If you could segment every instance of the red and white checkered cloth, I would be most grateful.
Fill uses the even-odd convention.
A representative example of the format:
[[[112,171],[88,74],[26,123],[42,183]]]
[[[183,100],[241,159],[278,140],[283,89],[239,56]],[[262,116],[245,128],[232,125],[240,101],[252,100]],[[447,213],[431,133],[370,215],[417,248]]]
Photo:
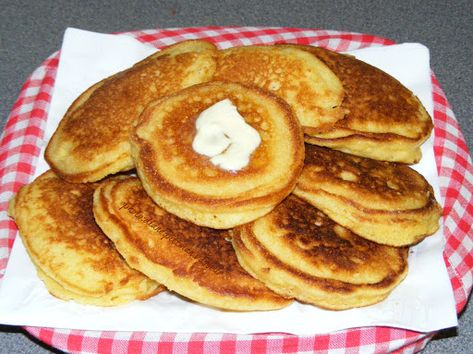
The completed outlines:
[[[249,335],[202,333],[172,333],[91,331],[30,327],[26,327],[27,331],[44,342],[67,352],[107,353],[170,353],[183,352],[187,353],[242,352],[262,353],[266,352],[371,353],[398,352],[412,353],[421,350],[435,333],[422,333],[386,327],[372,327],[351,329],[323,335],[303,336],[270,333]],[[473,168],[468,149],[453,113],[437,80],[432,73],[435,132],[434,148],[440,181],[440,189],[444,204],[443,226],[447,241],[444,256],[454,293],[457,313],[465,307],[473,282],[473,196]],[[8,201],[19,188],[31,180],[40,151],[40,147],[45,144],[43,138],[60,52],[56,52],[34,71],[22,88],[18,98],[13,107],[0,142],[0,280],[2,279],[17,230],[14,222],[9,219],[6,213]],[[129,32],[125,33],[159,48],[186,39],[205,39],[214,42],[221,48],[243,45],[287,42],[320,46],[339,51],[346,51],[372,46],[391,45],[392,41],[371,35],[334,31],[275,27],[201,27],[191,28],[156,29]]]

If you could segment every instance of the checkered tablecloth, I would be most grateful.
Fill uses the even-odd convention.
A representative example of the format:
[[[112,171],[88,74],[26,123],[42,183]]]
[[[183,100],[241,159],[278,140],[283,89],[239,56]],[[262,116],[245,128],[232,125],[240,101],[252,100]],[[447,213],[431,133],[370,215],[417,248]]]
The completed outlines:
[[[413,353],[422,349],[435,333],[419,333],[407,330],[384,327],[356,328],[323,335],[301,336],[272,333],[248,335],[221,333],[170,333],[91,331],[30,327],[26,327],[27,331],[44,342],[67,352],[108,353],[181,353],[248,352],[257,353],[288,352],[351,353],[368,352],[372,353],[397,352]],[[453,113],[437,80],[432,73],[435,133],[434,148],[440,181],[440,189],[444,204],[443,225],[447,241],[444,256],[454,293],[457,313],[465,307],[473,282],[473,232],[471,228],[473,221],[473,169],[468,149]],[[41,148],[45,143],[43,137],[59,59],[59,51],[49,57],[31,75],[23,86],[10,114],[0,142],[0,281],[3,277],[8,259],[17,231],[15,224],[6,215],[8,201],[19,188],[31,180]],[[346,51],[372,46],[391,45],[392,41],[375,36],[348,32],[274,27],[201,27],[195,28],[152,29],[124,33],[160,48],[182,40],[199,38],[213,41],[221,48],[253,44],[269,44],[285,42],[316,45],[339,51]]]

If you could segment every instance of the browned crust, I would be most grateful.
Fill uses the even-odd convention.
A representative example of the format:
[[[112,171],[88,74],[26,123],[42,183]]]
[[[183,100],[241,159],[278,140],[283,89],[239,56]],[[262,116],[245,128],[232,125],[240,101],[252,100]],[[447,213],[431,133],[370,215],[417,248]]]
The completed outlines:
[[[375,283],[398,267],[396,252],[396,248],[381,245],[364,239],[358,235],[342,227],[335,222],[326,214],[297,197],[292,195],[287,198],[268,215],[246,226],[251,227],[252,233],[259,242],[272,253],[280,254],[279,258],[291,266],[315,276],[334,279],[355,284],[362,283]]]
[[[336,280],[312,276],[298,270],[284,263],[262,246],[250,232],[248,233],[248,227],[245,226],[235,231],[232,241],[239,257],[243,257],[242,261],[251,263],[256,254],[263,258],[265,263],[270,268],[256,269],[259,265],[250,265],[252,274],[257,277],[263,272],[270,272],[276,270],[279,275],[283,274],[284,277],[295,278],[299,282],[304,282],[304,290],[294,291],[295,289],[289,290],[285,287],[292,287],[290,279],[279,279],[278,282],[284,282],[285,285],[274,283],[270,280],[266,279],[266,285],[275,291],[287,296],[289,292],[297,299],[303,302],[309,301],[312,304],[324,309],[333,310],[341,310],[355,307],[366,306],[382,301],[407,275],[408,267],[407,258],[408,252],[408,248],[398,248],[400,257],[404,260],[403,266],[398,272],[387,277],[378,283],[370,284],[352,284]],[[306,300],[312,296],[306,294],[311,293],[312,289],[317,293],[316,300]],[[249,249],[242,239],[242,233],[251,245]],[[362,295],[362,299],[356,301],[353,297]],[[298,293],[299,291],[307,292],[305,294]]]
[[[310,286],[316,287],[331,293],[336,292],[342,294],[349,294],[364,289],[380,289],[384,290],[388,287],[392,286],[394,282],[398,282],[400,277],[406,272],[408,266],[407,262],[408,248],[403,247],[398,249],[399,255],[405,261],[397,273],[391,275],[385,278],[380,282],[372,284],[354,284],[337,280],[330,279],[312,276],[306,273],[300,271],[290,266],[278,259],[275,255],[271,253],[259,243],[249,225],[245,225],[241,227],[245,235],[245,237],[249,239],[252,245],[251,249],[245,246],[238,231],[234,233],[233,240],[237,246],[244,248],[250,252],[253,250],[259,253],[270,263],[276,268],[282,269],[286,272],[296,277],[304,280]]]
[[[416,201],[416,205],[424,206],[433,195],[433,190],[424,176],[408,166],[390,162],[380,161],[348,154],[342,152],[313,145],[307,145],[303,171],[298,182],[298,186],[307,191],[315,191],[322,190],[328,193],[337,193],[333,190],[328,190],[324,182],[345,188],[343,193],[353,192],[352,199],[356,197],[369,198],[377,197],[382,198],[385,203],[395,202],[397,203],[407,199]],[[405,206],[401,208],[391,204],[392,211],[408,209]],[[344,172],[351,174],[351,178],[342,177]],[[409,209],[417,209],[412,204]],[[374,206],[367,209],[376,209]],[[363,205],[358,203],[360,207]]]
[[[349,127],[353,116],[359,119],[363,119],[363,111],[358,112],[357,103],[363,101],[367,91],[360,90],[360,84],[370,92],[376,94],[377,100],[377,109],[385,110],[390,118],[398,124],[404,123],[405,119],[415,116],[419,116],[419,108],[422,115],[426,118],[422,123],[421,131],[413,138],[422,141],[427,139],[433,127],[432,121],[422,104],[415,96],[396,79],[383,71],[352,56],[338,53],[330,50],[318,47],[300,45],[296,45],[296,47],[311,53],[321,60],[339,77],[343,84],[346,92],[346,97],[342,105],[347,108],[349,112],[345,118],[337,122],[334,126],[343,127]],[[386,99],[388,93],[394,93],[406,103],[393,104]],[[381,85],[375,86],[370,82],[374,80]],[[378,94],[382,91],[382,95]]]

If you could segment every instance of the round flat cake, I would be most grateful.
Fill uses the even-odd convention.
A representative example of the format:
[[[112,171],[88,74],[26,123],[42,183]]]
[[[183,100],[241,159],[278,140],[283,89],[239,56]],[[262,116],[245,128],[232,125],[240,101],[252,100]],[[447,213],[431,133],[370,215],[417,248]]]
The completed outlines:
[[[47,289],[58,298],[99,306],[112,306],[139,299],[144,300],[158,293],[164,289],[162,285],[129,267],[117,251],[112,243],[96,224],[92,209],[94,191],[99,184],[77,184],[64,181],[49,170],[37,178],[30,184],[22,187],[11,203],[9,212],[16,222],[25,247]]]
[[[318,47],[297,45],[289,45],[289,47],[304,50],[312,54],[327,65],[341,81],[345,93],[345,97],[341,106],[346,113],[344,117],[333,124],[317,129],[309,128],[305,129],[306,137],[306,142],[321,146],[325,146],[352,154],[380,160],[400,162],[412,164],[418,162],[421,158],[421,152],[420,147],[429,137],[433,128],[432,120],[419,99],[396,79],[379,69],[349,55],[339,53]]]
[[[291,195],[275,208],[272,212],[257,220],[234,229],[233,244],[239,261],[243,268],[277,293],[289,297],[327,309],[339,310],[370,305],[382,301],[403,280],[407,273],[407,248],[398,248],[378,244],[362,238],[334,222],[319,210],[295,196]]]
[[[109,181],[101,185],[94,194],[94,213],[97,221],[102,229],[114,243],[117,249],[131,266],[165,285],[169,289],[187,298],[205,305],[228,310],[241,311],[272,310],[286,306],[292,301],[274,293],[262,283],[251,276],[239,265],[230,240],[229,230],[218,230],[198,226],[168,213],[153,202],[146,193],[137,177],[128,177]]]
[[[413,245],[438,230],[441,209],[435,198],[432,188],[423,176],[407,165],[375,160],[352,155],[330,149],[307,144],[304,168],[293,193],[321,210],[338,223],[367,239],[380,243],[395,246]]]
[[[230,228],[253,220],[267,213],[292,191],[302,169],[304,156],[303,136],[299,122],[285,102],[270,93],[257,88],[234,83],[220,82],[212,82],[193,86],[150,104],[143,113],[131,137],[132,153],[138,175],[151,198],[164,209],[182,218],[199,225],[221,229]],[[230,102],[230,110],[210,116],[211,121],[200,130],[210,130],[206,147],[210,149],[222,149],[221,154],[211,157],[196,150],[195,143],[198,133],[199,117],[203,116],[205,111],[215,111],[214,106],[223,101]],[[239,149],[246,149],[250,135],[259,141],[251,153]],[[246,160],[244,167],[234,165]],[[222,119],[235,119],[221,123]]]
[[[320,59],[296,47],[252,45],[254,46],[240,46],[219,51],[217,67],[213,79],[255,85],[276,95],[288,103],[304,129],[320,129],[334,124],[345,117],[345,110],[341,107],[344,97],[344,90],[340,79]]]
[[[134,167],[130,152],[129,137],[132,127],[147,104],[151,101],[197,83],[207,81],[212,77],[216,64],[215,57],[217,50],[211,43],[196,40],[180,42],[146,58],[125,71],[118,73],[95,84],[78,97],[69,108],[48,144],[45,154],[45,158],[53,170],[62,177],[73,182],[86,182],[97,181],[108,175],[123,171],[130,170]]]

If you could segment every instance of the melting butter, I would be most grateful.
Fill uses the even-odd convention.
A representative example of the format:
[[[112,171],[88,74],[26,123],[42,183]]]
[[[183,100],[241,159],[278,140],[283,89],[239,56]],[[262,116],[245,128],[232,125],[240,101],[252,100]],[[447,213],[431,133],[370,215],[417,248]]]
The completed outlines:
[[[195,123],[197,132],[192,144],[193,150],[198,153],[207,156],[213,164],[223,169],[231,171],[237,171],[247,166],[251,155],[261,143],[261,139],[259,133],[254,128],[247,124],[234,105],[228,98],[218,102],[201,112]]]

